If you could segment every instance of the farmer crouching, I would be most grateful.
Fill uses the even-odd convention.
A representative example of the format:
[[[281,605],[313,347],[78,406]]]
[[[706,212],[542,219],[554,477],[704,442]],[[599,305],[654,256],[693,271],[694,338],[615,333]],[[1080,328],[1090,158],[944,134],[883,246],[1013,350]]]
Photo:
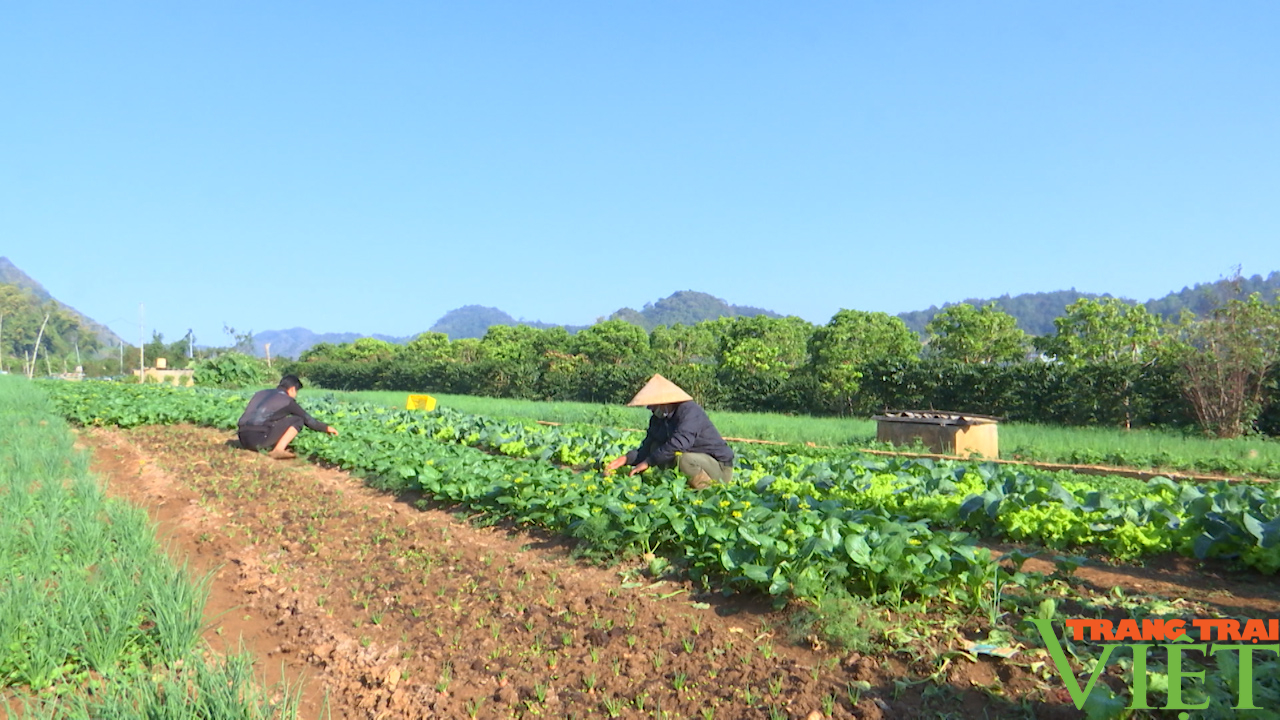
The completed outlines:
[[[630,475],[635,475],[651,467],[676,468],[687,477],[689,486],[694,489],[704,489],[714,482],[727,482],[731,480],[734,455],[701,406],[675,384],[660,375],[654,375],[627,406],[646,406],[652,413],[646,435],[639,448],[613,460],[606,466],[608,470],[615,470],[625,465],[633,466]]]
[[[289,459],[297,456],[287,448],[303,426],[332,435],[338,435],[337,429],[315,419],[299,406],[296,400],[298,390],[302,385],[301,380],[294,375],[284,375],[276,389],[266,389],[255,393],[238,422],[238,438],[244,448],[257,451],[270,449],[269,456],[276,459]]]

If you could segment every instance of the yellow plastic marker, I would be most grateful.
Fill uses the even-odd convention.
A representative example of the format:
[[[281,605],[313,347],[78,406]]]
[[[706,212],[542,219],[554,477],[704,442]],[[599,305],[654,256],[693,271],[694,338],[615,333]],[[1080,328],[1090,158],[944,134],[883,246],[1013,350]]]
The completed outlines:
[[[432,411],[436,408],[437,400],[432,396],[424,394],[414,394],[407,397],[406,410],[413,410],[418,409],[426,411]]]

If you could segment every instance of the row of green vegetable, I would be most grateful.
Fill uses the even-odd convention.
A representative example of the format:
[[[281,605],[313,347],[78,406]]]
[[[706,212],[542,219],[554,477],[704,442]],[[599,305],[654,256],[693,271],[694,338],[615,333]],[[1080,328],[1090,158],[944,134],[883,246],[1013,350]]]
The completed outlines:
[[[736,478],[758,494],[803,507],[834,500],[846,508],[877,511],[911,521],[927,521],[935,528],[969,531],[985,537],[1037,543],[1056,548],[1098,548],[1120,559],[1172,550],[1201,558],[1229,558],[1271,574],[1280,569],[1280,490],[1271,485],[1218,483],[1199,485],[1159,478],[1146,482],[1045,472],[979,462],[939,461],[873,456],[853,450],[784,446],[739,445]],[[338,425],[371,421],[401,432],[520,458],[536,458],[564,465],[599,467],[599,462],[638,444],[639,433],[587,425],[550,426],[464,414],[443,408],[427,413],[321,398],[308,401],[310,408]],[[111,424],[171,423],[176,410],[165,403],[139,402],[119,394],[157,392],[183,397],[193,422],[231,428],[244,400],[243,394],[120,386],[91,406],[68,409],[74,420],[88,424],[109,421],[93,413],[107,413]],[[78,392],[102,394],[88,386]]]
[[[886,510],[911,520],[928,520],[934,527],[969,531],[984,537],[1036,543],[1059,549],[1098,548],[1120,560],[1174,550],[1193,557],[1234,559],[1268,574],[1280,569],[1280,490],[1276,485],[1226,483],[1199,484],[1156,478],[1146,482],[1025,469],[991,463],[872,456],[852,449],[737,444],[737,478],[752,483],[758,491],[806,502],[836,499],[850,507]],[[517,457],[535,457],[569,465],[583,465],[614,456],[638,444],[640,434],[589,425],[551,426],[462,414],[443,408],[427,415],[349,404],[333,406],[335,414],[393,412],[407,428],[421,428],[436,439],[458,442]]]
[[[580,473],[549,463],[493,455],[473,447],[432,438],[433,416],[372,406],[334,405],[312,401],[311,410],[342,428],[338,437],[304,432],[294,444],[299,451],[345,468],[374,475],[391,488],[419,488],[441,499],[585,540],[595,549],[608,552],[636,550],[663,554],[684,565],[693,577],[726,587],[751,587],[777,596],[820,593],[829,583],[842,582],[858,594],[948,596],[963,602],[978,603],[993,564],[989,551],[975,546],[964,532],[937,532],[925,522],[905,521],[883,510],[853,508],[837,500],[810,503],[756,490],[752,484],[727,484],[696,493],[670,476],[658,482],[589,470]],[[74,423],[118,426],[186,422],[231,429],[245,401],[245,394],[145,386],[63,383],[46,386],[64,412]]]
[[[791,470],[782,457],[754,459],[752,473],[776,492],[823,499],[837,499],[854,507],[881,506],[909,518],[930,520],[935,526],[972,531],[980,536],[1036,543],[1055,548],[1097,548],[1118,559],[1131,559],[1173,550],[1192,557],[1232,559],[1270,575],[1280,569],[1280,491],[1273,485],[1177,483],[1166,478],[1113,482],[1104,490],[1096,479],[1060,473],[1020,470],[990,463],[935,462],[928,460],[823,458]]]
[[[1268,574],[1280,571],[1280,485],[1219,482],[1200,484],[1157,478],[1145,482],[1116,477],[1081,476],[988,463],[875,456],[852,449],[742,444],[735,446],[738,480],[752,483],[757,490],[805,502],[835,499],[853,508],[884,509],[912,520],[928,520],[936,528],[967,530],[984,537],[1036,543],[1059,549],[1098,548],[1118,559],[1130,559],[1172,550],[1194,557],[1234,559]],[[407,414],[409,426],[423,428],[433,436],[519,457],[536,457],[578,466],[614,456],[638,444],[640,434],[588,425],[550,426],[460,414],[444,408],[426,416]]]

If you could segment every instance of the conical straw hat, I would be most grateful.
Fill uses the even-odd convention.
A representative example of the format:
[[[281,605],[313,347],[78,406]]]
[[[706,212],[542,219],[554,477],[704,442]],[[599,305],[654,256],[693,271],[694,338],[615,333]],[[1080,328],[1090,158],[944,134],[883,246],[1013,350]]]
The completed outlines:
[[[684,402],[692,400],[692,397],[676,385],[659,374],[655,374],[633,398],[627,405],[632,406],[642,406]]]

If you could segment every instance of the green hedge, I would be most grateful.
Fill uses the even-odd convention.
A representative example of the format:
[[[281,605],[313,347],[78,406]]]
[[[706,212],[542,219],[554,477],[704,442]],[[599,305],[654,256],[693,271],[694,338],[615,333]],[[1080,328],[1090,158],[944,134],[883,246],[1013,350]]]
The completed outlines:
[[[853,413],[866,416],[889,408],[938,409],[997,415],[1009,420],[1070,425],[1141,426],[1189,426],[1195,421],[1176,384],[1176,368],[1169,365],[1142,365],[1118,362],[1073,366],[1035,361],[1004,364],[966,364],[935,360],[891,360],[865,364]],[[383,360],[361,361],[315,361],[295,363],[287,368],[318,386],[336,390],[418,391],[538,400],[625,403],[653,372],[660,372],[690,392],[710,409],[826,415],[836,415],[842,401],[825,391],[817,379],[800,369],[785,377],[763,376],[730,379],[710,364],[658,365],[600,365],[587,363],[565,366],[524,361],[505,363],[488,360],[475,362]],[[1274,431],[1280,424],[1280,410],[1273,404],[1263,411],[1262,424]]]

